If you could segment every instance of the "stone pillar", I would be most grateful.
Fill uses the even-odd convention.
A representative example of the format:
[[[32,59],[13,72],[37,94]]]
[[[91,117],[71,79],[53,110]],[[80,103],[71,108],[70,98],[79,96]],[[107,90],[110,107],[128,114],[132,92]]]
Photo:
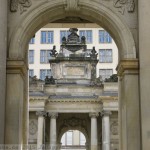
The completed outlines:
[[[103,111],[102,114],[102,150],[110,150],[110,116],[111,112],[109,111]]]
[[[28,75],[27,67],[24,62],[25,61],[19,60],[7,60],[7,82],[6,101],[6,116],[5,123],[6,121],[5,130],[5,144],[17,144],[20,146],[26,145],[27,144],[28,134],[28,129],[27,129],[29,117],[28,119],[28,98],[26,93],[28,92],[28,86],[27,88],[28,83],[27,79]],[[22,148],[18,148],[19,150]]]
[[[149,42],[150,36],[150,29],[149,25],[150,19],[150,1],[144,0],[138,0],[138,22],[139,22],[138,26],[139,32],[138,32],[139,37],[138,41],[139,45],[139,52],[140,62],[139,60],[140,66],[140,95],[141,105],[140,103],[141,111],[141,138],[142,136],[141,142],[142,140],[141,150],[149,150],[150,148],[150,106],[150,82],[150,48],[150,40]]]
[[[97,131],[98,133],[97,128],[97,117],[100,115],[97,113],[90,113],[89,115],[91,118],[91,150],[98,150],[98,140]]]
[[[0,144],[4,144],[4,139],[5,123],[5,103],[6,87],[6,61],[7,45],[7,27],[8,29],[7,20],[7,0],[1,0],[0,3],[0,38],[1,36],[0,41]]]
[[[43,142],[44,138],[43,140],[44,130],[44,117],[45,113],[41,111],[39,111],[35,113],[37,114],[35,115],[38,115],[38,127],[37,140],[37,150],[42,150]]]
[[[55,150],[57,149],[56,145],[57,147],[57,137],[56,124],[56,120],[58,116],[58,113],[49,113],[50,121],[50,145],[51,149]]]
[[[140,125],[140,111],[139,92],[139,69],[138,60],[136,59],[127,59],[121,61],[118,66],[119,84],[119,125],[122,127],[119,127],[119,139],[120,141],[119,142],[121,150],[141,150],[141,147],[140,142],[141,144],[140,133],[141,130]]]

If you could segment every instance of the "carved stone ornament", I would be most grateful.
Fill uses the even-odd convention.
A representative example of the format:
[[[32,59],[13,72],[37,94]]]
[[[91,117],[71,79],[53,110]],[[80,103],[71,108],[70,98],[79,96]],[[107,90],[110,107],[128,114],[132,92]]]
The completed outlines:
[[[56,119],[58,117],[58,113],[50,112],[49,111],[48,116],[54,119]]]
[[[86,125],[86,121],[82,119],[73,117],[72,118],[64,120],[64,126],[71,127],[81,126],[85,126]]]
[[[27,8],[31,6],[32,4],[31,0],[10,0],[10,11],[13,12],[17,12],[19,7],[20,9],[20,14],[21,14],[27,10]]]
[[[118,121],[114,121],[111,123],[111,127],[110,127],[112,135],[118,135]]]
[[[92,112],[94,113],[89,113],[89,117],[93,118],[97,118],[99,115],[99,113],[97,112]]]
[[[58,54],[56,50],[56,46],[54,45],[52,50],[51,51],[50,56],[52,57],[56,57]]]
[[[79,11],[80,9],[78,5],[79,0],[66,0],[67,4],[67,6],[65,8],[66,11]]]
[[[134,0],[114,0],[114,7],[117,8],[118,8],[118,12],[119,12],[123,15],[126,9],[128,9],[126,10],[130,13],[134,12],[135,7],[135,3]]]
[[[47,75],[45,79],[45,84],[55,84],[55,80],[52,75],[50,78],[49,78]]]
[[[86,50],[86,41],[85,37],[82,36],[80,40],[80,38],[78,34],[77,33],[78,29],[76,28],[70,28],[69,30],[70,34],[68,36],[66,40],[66,37],[63,37],[62,39],[62,43],[61,47],[62,49],[66,49],[72,52],[75,52],[82,49]]]
[[[37,128],[37,124],[36,120],[30,120],[29,123],[29,131],[30,135],[32,135],[36,134],[37,130],[38,126]]]
[[[89,134],[88,135],[87,124],[87,120],[85,119],[83,119],[75,117],[70,117],[72,118],[65,119],[62,124],[59,128],[58,133],[64,133],[65,130],[65,133],[68,129],[71,130],[69,129],[74,130],[79,130],[83,132],[86,136],[87,138]]]
[[[105,79],[105,82],[118,82],[118,78],[117,74],[114,74],[112,75],[108,78]]]
[[[38,116],[47,116],[47,113],[44,111],[37,111],[36,114]]]
[[[44,82],[40,79],[38,79],[36,75],[32,77],[30,75],[29,78],[29,84],[36,84],[40,82]]]
[[[113,113],[112,112],[108,110],[104,110],[101,112],[101,116],[109,116]]]

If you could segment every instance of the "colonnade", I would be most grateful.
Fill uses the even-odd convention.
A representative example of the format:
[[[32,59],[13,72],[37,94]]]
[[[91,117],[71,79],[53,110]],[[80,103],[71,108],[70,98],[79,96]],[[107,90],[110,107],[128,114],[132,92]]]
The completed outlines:
[[[101,113],[102,117],[102,150],[110,150],[110,118],[111,112],[109,111],[104,111]],[[57,149],[58,150],[60,148],[57,144],[57,128],[56,130],[57,125],[57,121],[58,113],[48,113],[48,115],[50,118],[50,139],[49,144],[50,142],[50,148],[54,149],[53,150]],[[98,150],[98,137],[97,122],[97,118],[99,115],[100,114],[96,112],[94,113],[89,113],[89,117],[91,118],[91,144],[90,149],[93,150]],[[44,138],[43,140],[44,126],[44,118],[45,114],[46,113],[38,111],[40,112],[36,112],[36,113],[38,116],[38,125],[37,142],[37,148],[38,150],[42,150],[43,144]]]

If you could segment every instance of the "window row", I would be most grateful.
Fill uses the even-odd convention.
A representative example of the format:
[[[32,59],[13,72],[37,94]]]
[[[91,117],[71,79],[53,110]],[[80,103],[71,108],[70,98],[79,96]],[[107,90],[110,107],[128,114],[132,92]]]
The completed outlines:
[[[41,44],[53,44],[54,42],[54,31],[41,31]],[[99,30],[99,43],[111,43],[112,41],[112,39],[108,32],[107,32],[104,30]],[[87,44],[91,44],[93,41],[93,35],[92,30],[80,30],[79,33],[80,37],[85,36],[86,38],[86,40]],[[61,32],[60,30],[60,43],[62,43],[62,38],[65,37],[67,38],[70,33],[70,32],[66,30],[62,30]],[[29,43],[30,44],[34,44],[35,42],[35,38],[32,38]]]
[[[113,61],[112,49],[100,49],[99,52],[99,62],[102,63],[112,63]],[[50,58],[51,52],[51,50],[40,50],[40,63],[43,64],[48,63]],[[34,62],[34,50],[29,50],[29,64],[33,64]]]
[[[101,76],[104,81],[105,79],[110,77],[113,73],[113,69],[99,69],[99,76]],[[40,69],[40,79],[43,80],[47,77],[46,76],[50,77],[52,74],[50,69]],[[35,70],[31,69],[29,71],[29,76],[33,77],[34,75],[34,71]]]

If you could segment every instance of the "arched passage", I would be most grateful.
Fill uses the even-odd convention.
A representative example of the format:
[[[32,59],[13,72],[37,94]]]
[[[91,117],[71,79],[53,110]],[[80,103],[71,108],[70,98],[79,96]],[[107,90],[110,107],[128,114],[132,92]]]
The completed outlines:
[[[85,132],[83,133],[82,131],[78,130],[66,130],[61,136],[60,141],[57,142],[61,143],[61,146],[64,147],[70,146],[70,149],[72,146],[72,149],[77,148],[83,147],[82,148],[84,147],[82,146],[86,147],[86,142],[88,142],[89,144],[88,137]]]
[[[33,36],[36,31],[49,22],[63,18],[67,16],[78,16],[84,19],[89,20],[98,24],[105,28],[113,37],[118,47],[119,51],[119,59],[121,62],[118,67],[118,73],[120,76],[119,86],[120,90],[119,92],[120,106],[120,149],[125,150],[140,150],[140,138],[139,134],[140,129],[139,124],[139,111],[138,74],[138,61],[136,58],[136,48],[134,40],[129,28],[117,15],[108,8],[103,5],[99,3],[88,0],[79,1],[76,7],[70,5],[63,1],[56,0],[44,3],[40,6],[35,9],[31,10],[20,20],[15,29],[9,41],[10,45],[9,44],[7,67],[7,84],[6,119],[5,139],[5,143],[14,144],[22,144],[27,143],[27,126],[28,96],[27,66],[27,55],[28,45],[29,39]],[[15,118],[12,122],[13,114],[17,114]],[[10,137],[10,131],[13,134]],[[132,137],[132,144],[130,142]]]
[[[62,137],[66,132],[70,130],[75,131],[76,130],[80,132],[84,135],[87,142],[89,143],[90,141],[89,140],[89,136],[86,130],[83,128],[79,126],[80,127],[72,128],[62,128],[61,132],[58,134],[58,139],[57,139],[60,144]]]

